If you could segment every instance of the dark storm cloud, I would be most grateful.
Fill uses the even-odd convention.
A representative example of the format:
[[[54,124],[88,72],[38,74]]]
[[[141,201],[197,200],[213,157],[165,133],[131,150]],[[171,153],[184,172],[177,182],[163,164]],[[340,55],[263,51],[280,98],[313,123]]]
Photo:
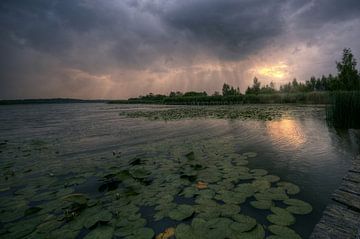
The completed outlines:
[[[323,26],[327,24],[338,24],[342,22],[360,18],[360,0],[341,0],[343,1],[335,0],[314,0],[312,1],[308,1],[304,8],[295,18],[296,23],[301,27],[306,28],[318,28]]]
[[[199,55],[207,59],[214,59],[225,62],[241,61],[271,46],[286,46],[295,42],[310,41],[317,36],[324,36],[328,33],[322,27],[331,23],[337,28],[341,28],[342,24],[360,18],[360,0],[318,0],[314,1],[306,0],[184,0],[48,0],[1,0],[0,5],[0,98],[9,97],[22,97],[27,92],[29,96],[35,95],[39,92],[57,92],[50,87],[57,87],[64,82],[70,82],[62,70],[76,74],[80,72],[82,79],[89,75],[89,85],[93,81],[98,83],[106,75],[125,70],[138,71],[164,72],[175,66],[191,65]],[[133,80],[128,73],[117,81],[124,82]],[[288,36],[290,32],[295,32],[296,40]],[[73,84],[80,88],[79,84]]]
[[[218,54],[226,58],[241,58],[266,46],[270,41],[283,32],[284,28],[284,20],[282,14],[282,9],[284,1],[279,0],[271,1],[254,0],[250,1],[224,0],[226,1],[210,0],[206,0],[192,1],[186,0],[181,1],[166,13],[164,17],[169,24],[178,29],[189,32],[194,39],[205,44],[214,49],[219,50],[216,46],[221,46],[220,50]]]

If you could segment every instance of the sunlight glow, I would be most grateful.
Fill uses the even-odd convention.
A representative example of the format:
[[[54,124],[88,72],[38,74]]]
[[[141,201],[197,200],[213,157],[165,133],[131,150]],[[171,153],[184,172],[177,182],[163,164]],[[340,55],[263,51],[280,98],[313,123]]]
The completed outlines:
[[[279,79],[283,78],[287,75],[288,69],[288,65],[282,62],[281,62],[277,65],[265,66],[258,69],[258,73],[263,76],[279,78]]]

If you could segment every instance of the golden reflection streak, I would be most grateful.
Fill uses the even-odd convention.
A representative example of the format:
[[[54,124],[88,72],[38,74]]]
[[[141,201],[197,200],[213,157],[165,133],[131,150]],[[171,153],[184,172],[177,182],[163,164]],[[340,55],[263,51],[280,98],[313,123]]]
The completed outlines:
[[[302,131],[301,126],[297,121],[288,119],[282,119],[284,120],[276,121],[271,121],[267,122],[266,126],[267,132],[270,136],[273,141],[282,145],[285,145],[293,148],[297,148],[301,146],[306,142],[306,138],[304,134],[302,134]]]

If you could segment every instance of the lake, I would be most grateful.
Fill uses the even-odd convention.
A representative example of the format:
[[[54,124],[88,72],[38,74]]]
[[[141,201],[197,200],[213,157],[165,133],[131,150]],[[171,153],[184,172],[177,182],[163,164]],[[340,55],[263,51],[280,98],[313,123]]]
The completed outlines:
[[[193,106],[118,105],[80,103],[82,104],[55,104],[0,106],[0,166],[2,174],[0,178],[0,238],[153,238],[169,228],[174,228],[176,238],[263,238],[270,235],[279,235],[296,238],[308,238],[335,190],[350,166],[352,158],[359,153],[359,133],[353,130],[339,131],[329,126],[325,119],[325,108],[321,106],[285,106],[278,115],[263,118],[236,118],[204,116],[189,117],[183,116],[168,120],[158,117],[161,112],[175,109],[177,113],[190,108],[192,112],[200,112],[204,108]],[[135,112],[151,112],[157,111],[156,117],[141,117],[147,114],[131,115]],[[255,106],[262,112],[272,106]],[[226,107],[229,112],[245,106]],[[173,235],[173,229],[168,229],[168,235]]]

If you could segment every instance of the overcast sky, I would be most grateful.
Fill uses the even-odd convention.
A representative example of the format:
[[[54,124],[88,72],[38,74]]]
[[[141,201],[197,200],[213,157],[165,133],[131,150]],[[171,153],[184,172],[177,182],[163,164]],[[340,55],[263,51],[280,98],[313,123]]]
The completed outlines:
[[[278,85],[296,78],[301,81],[306,81],[312,75],[319,76],[323,74],[336,73],[335,61],[340,59],[342,48],[350,47],[357,58],[360,59],[360,0],[182,0],[0,0],[0,99],[65,97],[80,98],[126,98],[148,93],[168,93],[172,91],[220,91],[224,82],[240,87],[243,92],[256,75],[264,84],[273,81]]]

